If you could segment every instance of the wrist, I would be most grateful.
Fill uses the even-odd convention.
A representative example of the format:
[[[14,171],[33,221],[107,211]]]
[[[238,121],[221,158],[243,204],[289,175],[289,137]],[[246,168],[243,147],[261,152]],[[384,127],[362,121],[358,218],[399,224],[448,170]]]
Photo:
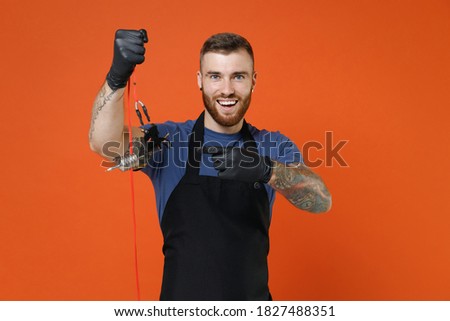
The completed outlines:
[[[115,90],[126,87],[129,77],[129,76],[125,78],[125,77],[118,76],[111,70],[107,73],[106,80],[109,86],[112,90]]]
[[[279,166],[280,168],[281,163],[274,161],[272,161],[272,168],[270,176],[270,178],[267,184],[273,187],[274,187],[274,185],[276,178],[277,175],[276,174],[278,170]]]
[[[274,165],[275,165],[273,161],[267,156],[266,156],[262,159],[264,166],[264,173],[262,177],[261,182],[265,183],[269,183],[269,182],[271,179]]]

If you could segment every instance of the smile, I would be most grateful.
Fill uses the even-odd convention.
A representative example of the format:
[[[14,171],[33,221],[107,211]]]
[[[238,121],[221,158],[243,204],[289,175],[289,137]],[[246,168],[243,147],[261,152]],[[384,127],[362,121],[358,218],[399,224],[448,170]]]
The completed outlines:
[[[217,100],[218,104],[220,104],[222,106],[227,107],[231,107],[236,105],[238,101],[239,100]]]

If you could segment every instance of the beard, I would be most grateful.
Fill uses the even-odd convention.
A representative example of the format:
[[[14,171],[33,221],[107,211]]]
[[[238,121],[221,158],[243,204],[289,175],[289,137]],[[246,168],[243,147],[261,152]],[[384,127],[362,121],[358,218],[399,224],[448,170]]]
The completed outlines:
[[[240,122],[244,118],[245,114],[249,107],[251,100],[251,92],[243,98],[235,95],[229,96],[225,98],[233,99],[234,98],[239,100],[236,106],[236,111],[232,114],[228,115],[224,115],[219,112],[217,105],[217,99],[225,97],[219,96],[214,97],[208,96],[202,90],[202,97],[204,105],[206,109],[214,120],[218,124],[225,127],[230,127],[234,126]]]

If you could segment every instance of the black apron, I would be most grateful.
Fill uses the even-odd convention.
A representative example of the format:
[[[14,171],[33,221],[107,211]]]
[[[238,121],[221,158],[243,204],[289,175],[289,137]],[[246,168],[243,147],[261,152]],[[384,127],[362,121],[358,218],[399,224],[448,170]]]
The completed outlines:
[[[270,223],[270,212],[268,196],[262,183],[248,183],[199,175],[201,156],[201,148],[204,142],[204,113],[202,113],[195,123],[189,143],[188,161],[185,174],[170,196],[164,211],[161,226],[164,239],[163,251],[165,258],[161,295],[159,300],[272,300],[268,287],[268,276],[267,257],[269,249],[269,240],[268,231]],[[257,148],[245,119],[241,132],[245,147]]]

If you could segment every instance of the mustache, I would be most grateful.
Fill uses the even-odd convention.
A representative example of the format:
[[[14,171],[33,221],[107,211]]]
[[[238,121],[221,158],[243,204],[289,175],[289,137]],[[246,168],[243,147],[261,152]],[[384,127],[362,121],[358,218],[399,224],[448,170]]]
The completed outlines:
[[[212,98],[215,100],[216,100],[220,98],[226,98],[231,99],[229,98],[241,99],[241,97],[235,94],[226,95],[222,94],[220,95],[218,95]]]

